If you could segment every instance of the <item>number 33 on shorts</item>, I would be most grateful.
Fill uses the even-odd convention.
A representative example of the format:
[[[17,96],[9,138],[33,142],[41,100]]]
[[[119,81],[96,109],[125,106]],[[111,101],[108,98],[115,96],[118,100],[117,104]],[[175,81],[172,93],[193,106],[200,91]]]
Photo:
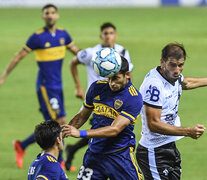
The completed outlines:
[[[82,166],[81,167],[78,174],[77,179],[80,180],[90,180],[92,175],[93,175],[93,170],[89,168],[84,168],[86,167]]]

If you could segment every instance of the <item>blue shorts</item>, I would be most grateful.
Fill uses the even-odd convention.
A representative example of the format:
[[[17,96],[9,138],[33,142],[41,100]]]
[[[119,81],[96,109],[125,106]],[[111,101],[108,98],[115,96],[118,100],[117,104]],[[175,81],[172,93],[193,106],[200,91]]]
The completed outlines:
[[[39,103],[40,105],[40,111],[41,111],[43,115],[45,120],[55,120],[61,117],[65,117],[66,113],[65,115],[63,96],[63,93],[61,89],[59,90],[55,89],[51,89],[47,88],[44,86],[40,86],[40,87],[37,92],[38,96]]]
[[[142,175],[137,165],[136,165],[133,153],[133,149],[132,147],[128,147],[124,149],[114,153],[108,154],[100,154],[91,152],[88,148],[84,156],[83,163],[83,164],[80,169],[79,172],[77,179],[80,180],[88,179],[91,180],[107,180],[108,178],[111,180],[142,180]]]

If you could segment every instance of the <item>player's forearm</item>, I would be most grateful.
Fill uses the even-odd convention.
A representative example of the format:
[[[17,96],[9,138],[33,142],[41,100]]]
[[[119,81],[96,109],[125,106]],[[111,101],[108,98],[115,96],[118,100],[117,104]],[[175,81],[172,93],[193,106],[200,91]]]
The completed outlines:
[[[73,118],[69,123],[69,125],[76,127],[78,130],[87,120],[87,118],[82,118],[79,112],[77,115],[73,117]]]
[[[93,129],[87,130],[87,137],[92,138],[100,138],[109,137],[113,137],[117,136],[120,132],[121,131],[117,128],[112,126],[106,126],[101,128],[95,129]]]
[[[189,77],[185,77],[184,80],[183,84],[183,88],[184,90],[188,90],[200,87],[207,86],[207,77],[199,78]]]
[[[2,76],[5,80],[8,75],[16,66],[20,61],[27,53],[26,51],[22,49],[23,50],[21,50],[16,54],[7,67]]]
[[[80,80],[79,79],[78,75],[77,64],[72,61],[71,60],[70,67],[70,68],[72,75],[76,88],[76,89],[81,88]]]
[[[179,136],[189,136],[191,131],[189,130],[192,130],[188,127],[176,127],[166,123],[159,121],[160,122],[156,122],[150,123],[149,128],[152,132],[166,135]]]
[[[2,76],[5,80],[6,78],[9,74],[15,67],[21,59],[20,60],[19,56],[15,56],[9,64],[5,70]]]

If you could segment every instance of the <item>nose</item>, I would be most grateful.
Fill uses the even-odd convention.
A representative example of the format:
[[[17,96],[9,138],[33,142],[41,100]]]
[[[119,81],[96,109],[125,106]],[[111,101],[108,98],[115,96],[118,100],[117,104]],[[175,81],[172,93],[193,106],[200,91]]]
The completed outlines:
[[[182,70],[182,68],[178,66],[176,66],[175,71],[177,74],[180,74]]]

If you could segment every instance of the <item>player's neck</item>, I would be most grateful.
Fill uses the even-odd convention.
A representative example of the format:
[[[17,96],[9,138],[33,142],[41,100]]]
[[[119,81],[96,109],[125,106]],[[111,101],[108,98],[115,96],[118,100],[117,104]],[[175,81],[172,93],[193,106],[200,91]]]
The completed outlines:
[[[109,44],[102,43],[102,47],[107,47],[114,48],[114,44],[109,45]]]
[[[53,26],[47,26],[46,24],[46,27],[51,34],[55,34],[56,30],[56,26],[55,25]]]
[[[57,159],[58,159],[59,151],[59,150],[55,148],[50,148],[52,149],[46,150],[43,152],[51,155]]]

